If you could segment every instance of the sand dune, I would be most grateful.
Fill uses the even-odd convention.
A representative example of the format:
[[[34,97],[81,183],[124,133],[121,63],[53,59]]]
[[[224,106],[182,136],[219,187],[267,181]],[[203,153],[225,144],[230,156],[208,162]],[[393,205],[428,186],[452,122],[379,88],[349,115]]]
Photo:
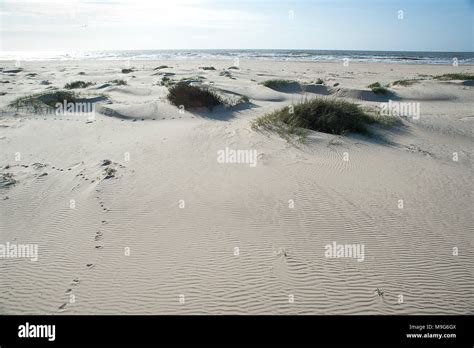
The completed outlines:
[[[0,91],[6,93],[1,99],[0,140],[0,217],[0,243],[38,243],[38,260],[0,259],[0,314],[456,314],[474,314],[474,295],[472,240],[472,198],[473,90],[468,84],[426,80],[409,87],[391,86],[393,96],[377,97],[367,86],[376,81],[385,84],[398,80],[453,72],[454,66],[409,65],[316,63],[241,61],[240,70],[230,70],[235,80],[219,74],[231,65],[228,61],[193,61],[145,62],[132,66],[131,74],[122,74],[120,63],[100,62],[27,63],[15,73],[13,64],[2,63]],[[349,99],[374,108],[389,100],[420,103],[420,118],[401,117],[401,125],[391,129],[380,128],[372,138],[355,135],[341,136],[312,132],[304,144],[292,144],[275,134],[251,130],[250,122],[262,114],[304,99],[316,97]],[[96,83],[80,92],[90,97],[104,92],[106,99],[97,102],[95,119],[89,120],[83,115],[37,115],[8,109],[6,105],[17,97],[61,87],[77,79]],[[229,99],[248,95],[250,103],[241,107],[216,108],[213,112],[181,111],[166,100],[167,87],[157,85],[157,72],[169,72],[174,80],[196,77]],[[364,260],[325,257],[325,246],[332,243],[365,245]],[[257,165],[217,162],[217,153],[224,149],[256,150]],[[263,81],[274,78],[295,80],[307,88],[276,91],[261,85]],[[115,79],[126,79],[127,86],[104,85]],[[202,70],[201,66],[213,66],[217,70]],[[171,68],[153,70],[164,63]],[[311,83],[321,77],[325,85]],[[469,73],[472,67],[457,67]],[[379,296],[375,289],[382,289],[385,295]]]

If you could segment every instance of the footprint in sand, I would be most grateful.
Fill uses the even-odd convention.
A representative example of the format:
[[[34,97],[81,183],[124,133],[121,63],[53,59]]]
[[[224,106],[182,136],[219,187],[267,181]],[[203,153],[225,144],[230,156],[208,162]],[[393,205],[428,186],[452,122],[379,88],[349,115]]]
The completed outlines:
[[[101,231],[97,231],[95,235],[94,240],[97,241],[101,240],[103,236],[103,233]]]
[[[284,248],[281,247],[276,250],[273,250],[273,255],[275,256],[275,260],[270,270],[271,274],[276,277],[281,279],[285,279],[288,277],[289,273],[288,267],[287,260],[289,256],[288,251]]]

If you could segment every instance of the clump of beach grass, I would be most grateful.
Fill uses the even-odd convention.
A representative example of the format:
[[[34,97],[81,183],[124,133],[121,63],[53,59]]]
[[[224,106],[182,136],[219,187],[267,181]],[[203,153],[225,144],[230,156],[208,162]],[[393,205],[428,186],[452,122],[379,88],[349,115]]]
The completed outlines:
[[[234,98],[222,98],[224,105],[231,107],[233,107],[250,103],[250,99],[246,96],[244,95],[242,95],[236,99]]]
[[[261,84],[266,87],[276,90],[293,85],[298,85],[299,87],[299,83],[297,81],[291,80],[274,79],[272,80],[267,80],[262,82]]]
[[[160,82],[159,81],[159,85],[168,87],[173,85],[177,82],[176,81],[166,76],[163,76]]]
[[[443,81],[456,80],[474,80],[474,75],[466,73],[453,73],[449,74],[446,74],[434,76],[432,77],[435,79]]]
[[[127,85],[127,81],[126,81],[122,79],[117,79],[109,81],[109,83],[112,83],[116,85]]]
[[[86,88],[94,84],[93,82],[87,82],[78,80],[66,84],[64,87],[66,89],[71,89]]]
[[[379,82],[376,82],[369,85],[368,88],[370,88],[374,94],[385,95],[389,93],[389,91],[386,87],[381,85]]]
[[[398,80],[393,82],[392,85],[395,86],[399,86],[408,87],[414,84],[419,82],[421,80],[419,79],[408,79],[406,80]]]
[[[22,97],[17,98],[8,104],[9,107],[18,110],[22,110],[31,111],[35,113],[41,112],[46,110],[50,108],[54,108],[57,103],[71,103],[75,104],[78,100],[78,96],[76,93],[68,91],[55,91],[53,92],[45,92],[34,94],[29,95]]]
[[[381,119],[382,116],[369,112],[361,107],[357,104],[343,100],[331,98],[314,98],[295,105],[291,105],[260,117],[253,121],[251,125],[253,130],[262,129],[271,131],[275,131],[281,136],[287,139],[292,136],[298,136],[303,140],[309,130],[338,135],[344,135],[350,132],[366,135],[371,135],[368,126],[375,123],[389,125],[390,122]]]
[[[292,80],[279,80],[275,79],[273,80],[268,80],[264,81],[261,83],[263,86],[271,88],[280,85],[287,85],[295,83],[297,83],[296,81]]]
[[[250,101],[250,100],[247,96],[243,95],[238,99],[238,104],[242,104],[249,103]]]
[[[220,71],[219,76],[223,76],[227,77],[231,79],[236,79],[236,78],[232,76],[231,72],[227,70],[225,70],[221,72]]]
[[[217,106],[225,104],[224,103],[223,99],[214,91],[207,87],[199,86],[194,86],[184,83],[177,83],[169,88],[169,93],[166,98],[174,105],[178,107],[182,105],[187,109],[206,108],[210,110]]]

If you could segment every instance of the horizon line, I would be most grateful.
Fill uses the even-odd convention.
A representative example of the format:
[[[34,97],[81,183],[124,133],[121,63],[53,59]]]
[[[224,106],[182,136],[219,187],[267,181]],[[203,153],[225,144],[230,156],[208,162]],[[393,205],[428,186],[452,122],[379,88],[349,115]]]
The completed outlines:
[[[80,50],[67,50],[63,51],[59,50],[8,50],[0,50],[0,55],[3,51],[4,53],[13,52],[92,52],[115,51],[210,51],[214,50],[227,51],[259,51],[257,50],[266,51],[340,51],[374,52],[395,52],[418,53],[470,53],[474,54],[474,51],[443,51],[421,50],[416,51],[412,50],[394,50],[372,49],[331,49],[323,48],[325,49],[307,48],[135,48],[133,49],[102,49]]]

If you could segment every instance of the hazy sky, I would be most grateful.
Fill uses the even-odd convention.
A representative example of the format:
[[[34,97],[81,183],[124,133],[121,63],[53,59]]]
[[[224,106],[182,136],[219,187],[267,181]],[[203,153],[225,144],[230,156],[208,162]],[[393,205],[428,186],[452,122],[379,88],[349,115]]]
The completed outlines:
[[[211,48],[267,48],[375,50],[473,51],[474,0],[283,0],[108,0],[0,0],[1,49],[5,51],[73,51],[116,49],[188,49]]]

